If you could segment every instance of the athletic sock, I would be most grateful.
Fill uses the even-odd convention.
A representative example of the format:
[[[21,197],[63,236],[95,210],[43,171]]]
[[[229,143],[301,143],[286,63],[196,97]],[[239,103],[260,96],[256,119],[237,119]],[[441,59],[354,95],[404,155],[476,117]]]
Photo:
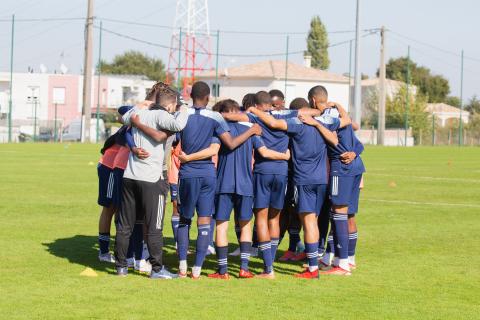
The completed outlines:
[[[339,257],[340,261],[339,264],[343,260],[348,259],[348,246],[349,242],[348,227],[348,218],[347,214],[343,214],[333,213],[333,220],[335,227],[334,233],[335,251],[335,255]],[[348,268],[348,261],[347,266]]]
[[[349,235],[348,254],[350,263],[354,265],[355,265],[355,253],[358,236],[358,234],[355,230],[355,232],[349,234]]]
[[[271,250],[272,266],[275,260],[277,250],[279,243],[279,238],[271,238]]]
[[[134,258],[134,241],[133,232],[129,240],[129,246],[128,246],[126,258],[129,259]]]
[[[331,231],[327,238],[327,244],[326,253],[333,254],[335,253],[335,248],[334,243],[333,232]]]
[[[174,240],[177,245],[178,239],[177,240],[178,234],[178,230],[180,219],[180,217],[178,216],[173,215],[171,219],[171,223],[174,239]]]
[[[289,230],[288,228],[289,238],[289,244],[288,251],[295,252],[296,252],[297,244],[301,241],[300,236],[300,230],[292,228],[290,228]]]
[[[218,273],[222,275],[226,273],[227,273],[228,267],[228,262],[227,258],[228,254],[228,246],[218,247],[217,245],[216,250],[217,257],[218,263]]]
[[[238,244],[239,242],[240,244],[241,229],[239,225],[235,225],[235,232]]]
[[[189,224],[180,222],[178,227],[177,240],[177,250],[179,258],[179,263],[180,261],[179,268],[181,273],[186,273],[187,269],[187,254],[189,242],[189,228],[190,228]]]
[[[259,242],[258,245],[259,251],[261,252],[264,264],[264,272],[267,273],[271,273],[273,269],[272,266],[271,247],[271,243],[270,241],[267,241],[263,242]]]
[[[201,224],[203,225],[198,225],[198,234],[196,244],[196,253],[194,266],[197,267],[202,267],[207,251],[208,247],[210,243],[210,235],[211,233],[210,228],[210,224]]]
[[[98,241],[100,250],[100,254],[105,254],[109,252],[110,233],[99,233],[98,237]]]
[[[135,260],[140,260],[142,259],[143,247],[143,223],[136,223],[134,226],[133,232],[131,236],[131,238],[133,241],[132,246],[133,244],[133,251],[135,256]]]
[[[246,271],[250,270],[249,269],[248,264],[249,266],[249,260],[251,252],[252,242],[240,242],[240,258],[241,264],[240,268]]]
[[[307,258],[309,271],[312,272],[318,269],[318,242],[310,243],[306,243],[305,241],[305,251]]]

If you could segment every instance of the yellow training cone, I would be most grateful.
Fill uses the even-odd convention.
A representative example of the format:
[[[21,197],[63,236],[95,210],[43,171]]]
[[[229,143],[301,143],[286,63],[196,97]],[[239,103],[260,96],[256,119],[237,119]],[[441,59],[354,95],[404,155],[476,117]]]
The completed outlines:
[[[396,181],[390,181],[388,185],[388,186],[393,188],[397,186],[398,185],[394,182]]]
[[[79,274],[82,276],[93,277],[97,277],[98,275],[92,268],[88,267],[86,268],[84,268],[86,269]]]
[[[87,164],[91,166],[94,165],[94,162],[91,161]]]

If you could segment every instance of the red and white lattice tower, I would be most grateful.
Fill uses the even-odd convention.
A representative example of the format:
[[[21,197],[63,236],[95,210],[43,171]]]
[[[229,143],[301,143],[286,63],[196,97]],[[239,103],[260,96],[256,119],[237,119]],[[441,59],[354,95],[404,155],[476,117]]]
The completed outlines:
[[[167,82],[181,86],[183,86],[183,92],[184,96],[188,95],[191,85],[195,79],[195,75],[201,71],[213,69],[212,63],[211,40],[207,0],[177,0],[176,12],[171,41],[167,78]]]

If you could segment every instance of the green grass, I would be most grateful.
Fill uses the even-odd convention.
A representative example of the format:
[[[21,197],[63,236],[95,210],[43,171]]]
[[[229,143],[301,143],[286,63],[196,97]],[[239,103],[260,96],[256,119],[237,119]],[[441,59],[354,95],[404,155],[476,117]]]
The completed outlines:
[[[97,262],[96,239],[99,208],[96,204],[98,145],[75,145],[19,144],[0,146],[0,318],[49,318],[172,319],[176,318],[235,319],[261,318],[266,319],[320,318],[327,319],[345,318],[350,319],[478,319],[480,312],[480,181],[480,148],[366,148],[364,158],[367,169],[358,220],[360,237],[357,252],[358,268],[351,277],[323,277],[318,281],[295,280],[290,274],[301,270],[300,264],[275,263],[277,278],[274,282],[259,279],[219,281],[203,278],[199,281],[184,279],[176,281],[152,281],[142,275],[130,274],[126,279],[113,276],[113,266]],[[167,245],[166,260],[169,267],[176,267],[176,262],[171,237],[171,228],[166,224]],[[88,266],[98,272],[98,277],[84,277],[79,275]],[[204,273],[215,269],[215,259],[209,256]],[[254,258],[251,264],[255,273],[261,270],[261,261]],[[230,259],[232,272],[238,271],[238,259]],[[235,240],[232,226],[229,240]],[[279,249],[285,250],[286,242]]]

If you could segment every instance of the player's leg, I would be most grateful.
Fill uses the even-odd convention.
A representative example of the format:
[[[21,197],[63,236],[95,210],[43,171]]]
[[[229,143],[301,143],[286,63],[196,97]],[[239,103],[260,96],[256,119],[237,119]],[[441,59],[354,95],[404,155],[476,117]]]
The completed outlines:
[[[234,215],[234,220],[235,226],[234,224],[234,229],[236,236],[237,242],[240,246],[240,244],[241,228],[238,219],[238,214],[235,210]],[[240,247],[237,247],[233,252],[229,253],[230,256],[240,256]]]
[[[311,279],[315,279],[319,277],[318,266],[318,245],[319,235],[317,219],[321,206],[321,202],[323,202],[324,195],[320,194],[326,189],[320,187],[320,185],[302,185],[297,186],[298,196],[298,210],[304,231],[305,252],[308,263],[308,269],[301,273],[296,275],[297,277]]]
[[[201,187],[200,178],[188,178],[179,180],[177,200],[180,219],[177,234],[177,250],[179,258],[179,277],[187,277],[187,254],[189,242],[189,232],[195,210],[195,206],[199,196]]]
[[[351,268],[355,270],[356,266],[355,255],[358,236],[357,226],[355,216],[358,211],[360,190],[361,190],[362,175],[355,176],[353,187],[351,199],[349,206],[348,212],[349,238],[349,251],[348,249],[349,263]]]
[[[274,175],[273,180],[271,186],[270,201],[268,215],[268,222],[271,244],[272,265],[275,260],[276,252],[278,247],[280,234],[280,212],[284,206],[286,189],[287,187],[287,176],[279,175]]]
[[[177,199],[178,189],[178,185],[176,184],[170,184],[170,194],[172,206],[172,210],[171,225],[175,243],[175,246],[177,246],[177,237],[178,229],[180,218],[178,211]]]
[[[118,275],[124,276],[128,273],[128,269],[126,257],[130,238],[136,219],[136,206],[139,187],[138,186],[138,182],[134,180],[123,178],[123,185],[121,207],[118,213],[115,217],[116,230],[115,247],[115,262]]]
[[[217,272],[208,275],[210,278],[227,279],[229,278],[228,271],[228,224],[233,206],[233,194],[217,194],[215,202],[215,215],[214,215],[216,223],[216,236],[215,240],[218,265]]]
[[[271,186],[273,179],[273,175],[254,174],[255,193],[254,206],[255,222],[258,244],[258,248],[262,256],[264,267],[263,273],[258,277],[274,278],[272,263],[270,233],[268,223],[268,209],[270,201]]]
[[[291,216],[297,214],[293,212],[294,210],[295,196],[295,186],[289,180],[288,184],[285,199],[284,207],[281,213],[280,220],[280,238],[282,239],[285,231],[288,231],[289,237],[289,246],[287,250],[279,259],[279,261],[289,261],[295,256],[297,244],[299,240],[299,230],[290,223],[294,222]]]
[[[241,262],[239,276],[241,278],[251,278],[255,276],[249,271],[249,260],[251,252],[252,242],[252,235],[251,222],[253,215],[252,209],[253,205],[253,197],[249,196],[235,195],[234,203],[235,205],[235,212],[237,212],[240,227],[241,231],[240,238],[240,260]]]
[[[197,222],[198,230],[196,245],[195,263],[192,269],[192,278],[197,279],[199,278],[203,264],[211,239],[211,233],[215,231],[211,229],[211,217],[214,211],[216,183],[216,177],[202,177],[200,180],[200,191],[196,207],[198,218]]]
[[[338,263],[334,263],[335,265],[333,269],[323,272],[327,274],[350,275],[350,269],[348,261],[348,244],[349,240],[348,227],[348,205],[352,188],[353,177],[337,176],[332,176],[332,181],[330,185],[330,190],[332,205],[332,213],[331,211],[333,230],[334,230],[333,237],[335,248],[335,255],[338,256]]]
[[[97,168],[98,177],[99,181],[98,204],[102,206],[101,213],[99,219],[98,235],[99,251],[99,261],[115,262],[109,251],[111,221],[115,211],[113,200],[113,196],[115,181],[113,170],[101,164],[99,164]]]

